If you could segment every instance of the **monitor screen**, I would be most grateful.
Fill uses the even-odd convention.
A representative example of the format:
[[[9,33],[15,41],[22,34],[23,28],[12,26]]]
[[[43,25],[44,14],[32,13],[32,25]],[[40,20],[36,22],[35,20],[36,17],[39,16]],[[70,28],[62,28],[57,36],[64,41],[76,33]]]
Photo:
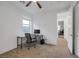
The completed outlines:
[[[40,30],[39,29],[35,29],[34,32],[36,34],[40,34]]]

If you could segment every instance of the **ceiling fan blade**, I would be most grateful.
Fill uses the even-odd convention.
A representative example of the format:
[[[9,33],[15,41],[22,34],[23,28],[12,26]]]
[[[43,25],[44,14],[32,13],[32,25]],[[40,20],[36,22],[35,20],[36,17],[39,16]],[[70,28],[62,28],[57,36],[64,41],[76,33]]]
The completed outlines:
[[[32,0],[31,2],[30,0],[26,6],[27,7],[31,4]]]
[[[24,1],[19,1],[24,4],[26,2]]]
[[[43,8],[42,7],[38,1],[36,2],[39,8]]]

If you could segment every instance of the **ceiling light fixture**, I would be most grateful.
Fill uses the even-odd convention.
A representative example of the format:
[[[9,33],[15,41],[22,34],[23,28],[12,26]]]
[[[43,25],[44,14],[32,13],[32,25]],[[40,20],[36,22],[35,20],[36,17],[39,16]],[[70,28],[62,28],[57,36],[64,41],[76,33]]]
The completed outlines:
[[[36,2],[36,0],[33,0],[33,2]]]

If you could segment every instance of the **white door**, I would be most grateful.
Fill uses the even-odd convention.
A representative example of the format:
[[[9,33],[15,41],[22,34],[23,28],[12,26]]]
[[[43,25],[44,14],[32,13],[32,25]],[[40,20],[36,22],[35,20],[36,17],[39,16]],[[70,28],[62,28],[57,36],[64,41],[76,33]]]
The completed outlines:
[[[72,10],[69,11],[68,22],[68,31],[69,41],[68,45],[71,52],[72,54],[73,52],[73,23],[72,14]]]
[[[65,27],[64,25],[66,38],[67,39],[68,47],[71,53],[73,53],[73,19],[72,15],[73,17],[72,10],[70,10],[66,12],[64,16],[65,16],[65,22],[64,20]]]

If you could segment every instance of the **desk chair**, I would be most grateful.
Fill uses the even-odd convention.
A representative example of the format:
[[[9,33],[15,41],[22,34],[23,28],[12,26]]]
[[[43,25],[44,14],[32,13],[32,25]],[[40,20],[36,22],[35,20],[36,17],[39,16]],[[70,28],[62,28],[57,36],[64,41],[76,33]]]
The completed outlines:
[[[34,38],[32,38],[30,33],[25,33],[25,36],[27,40],[26,39],[26,43],[29,50],[30,48],[30,47],[34,46],[34,49],[36,47],[36,43],[37,43],[36,37]]]

